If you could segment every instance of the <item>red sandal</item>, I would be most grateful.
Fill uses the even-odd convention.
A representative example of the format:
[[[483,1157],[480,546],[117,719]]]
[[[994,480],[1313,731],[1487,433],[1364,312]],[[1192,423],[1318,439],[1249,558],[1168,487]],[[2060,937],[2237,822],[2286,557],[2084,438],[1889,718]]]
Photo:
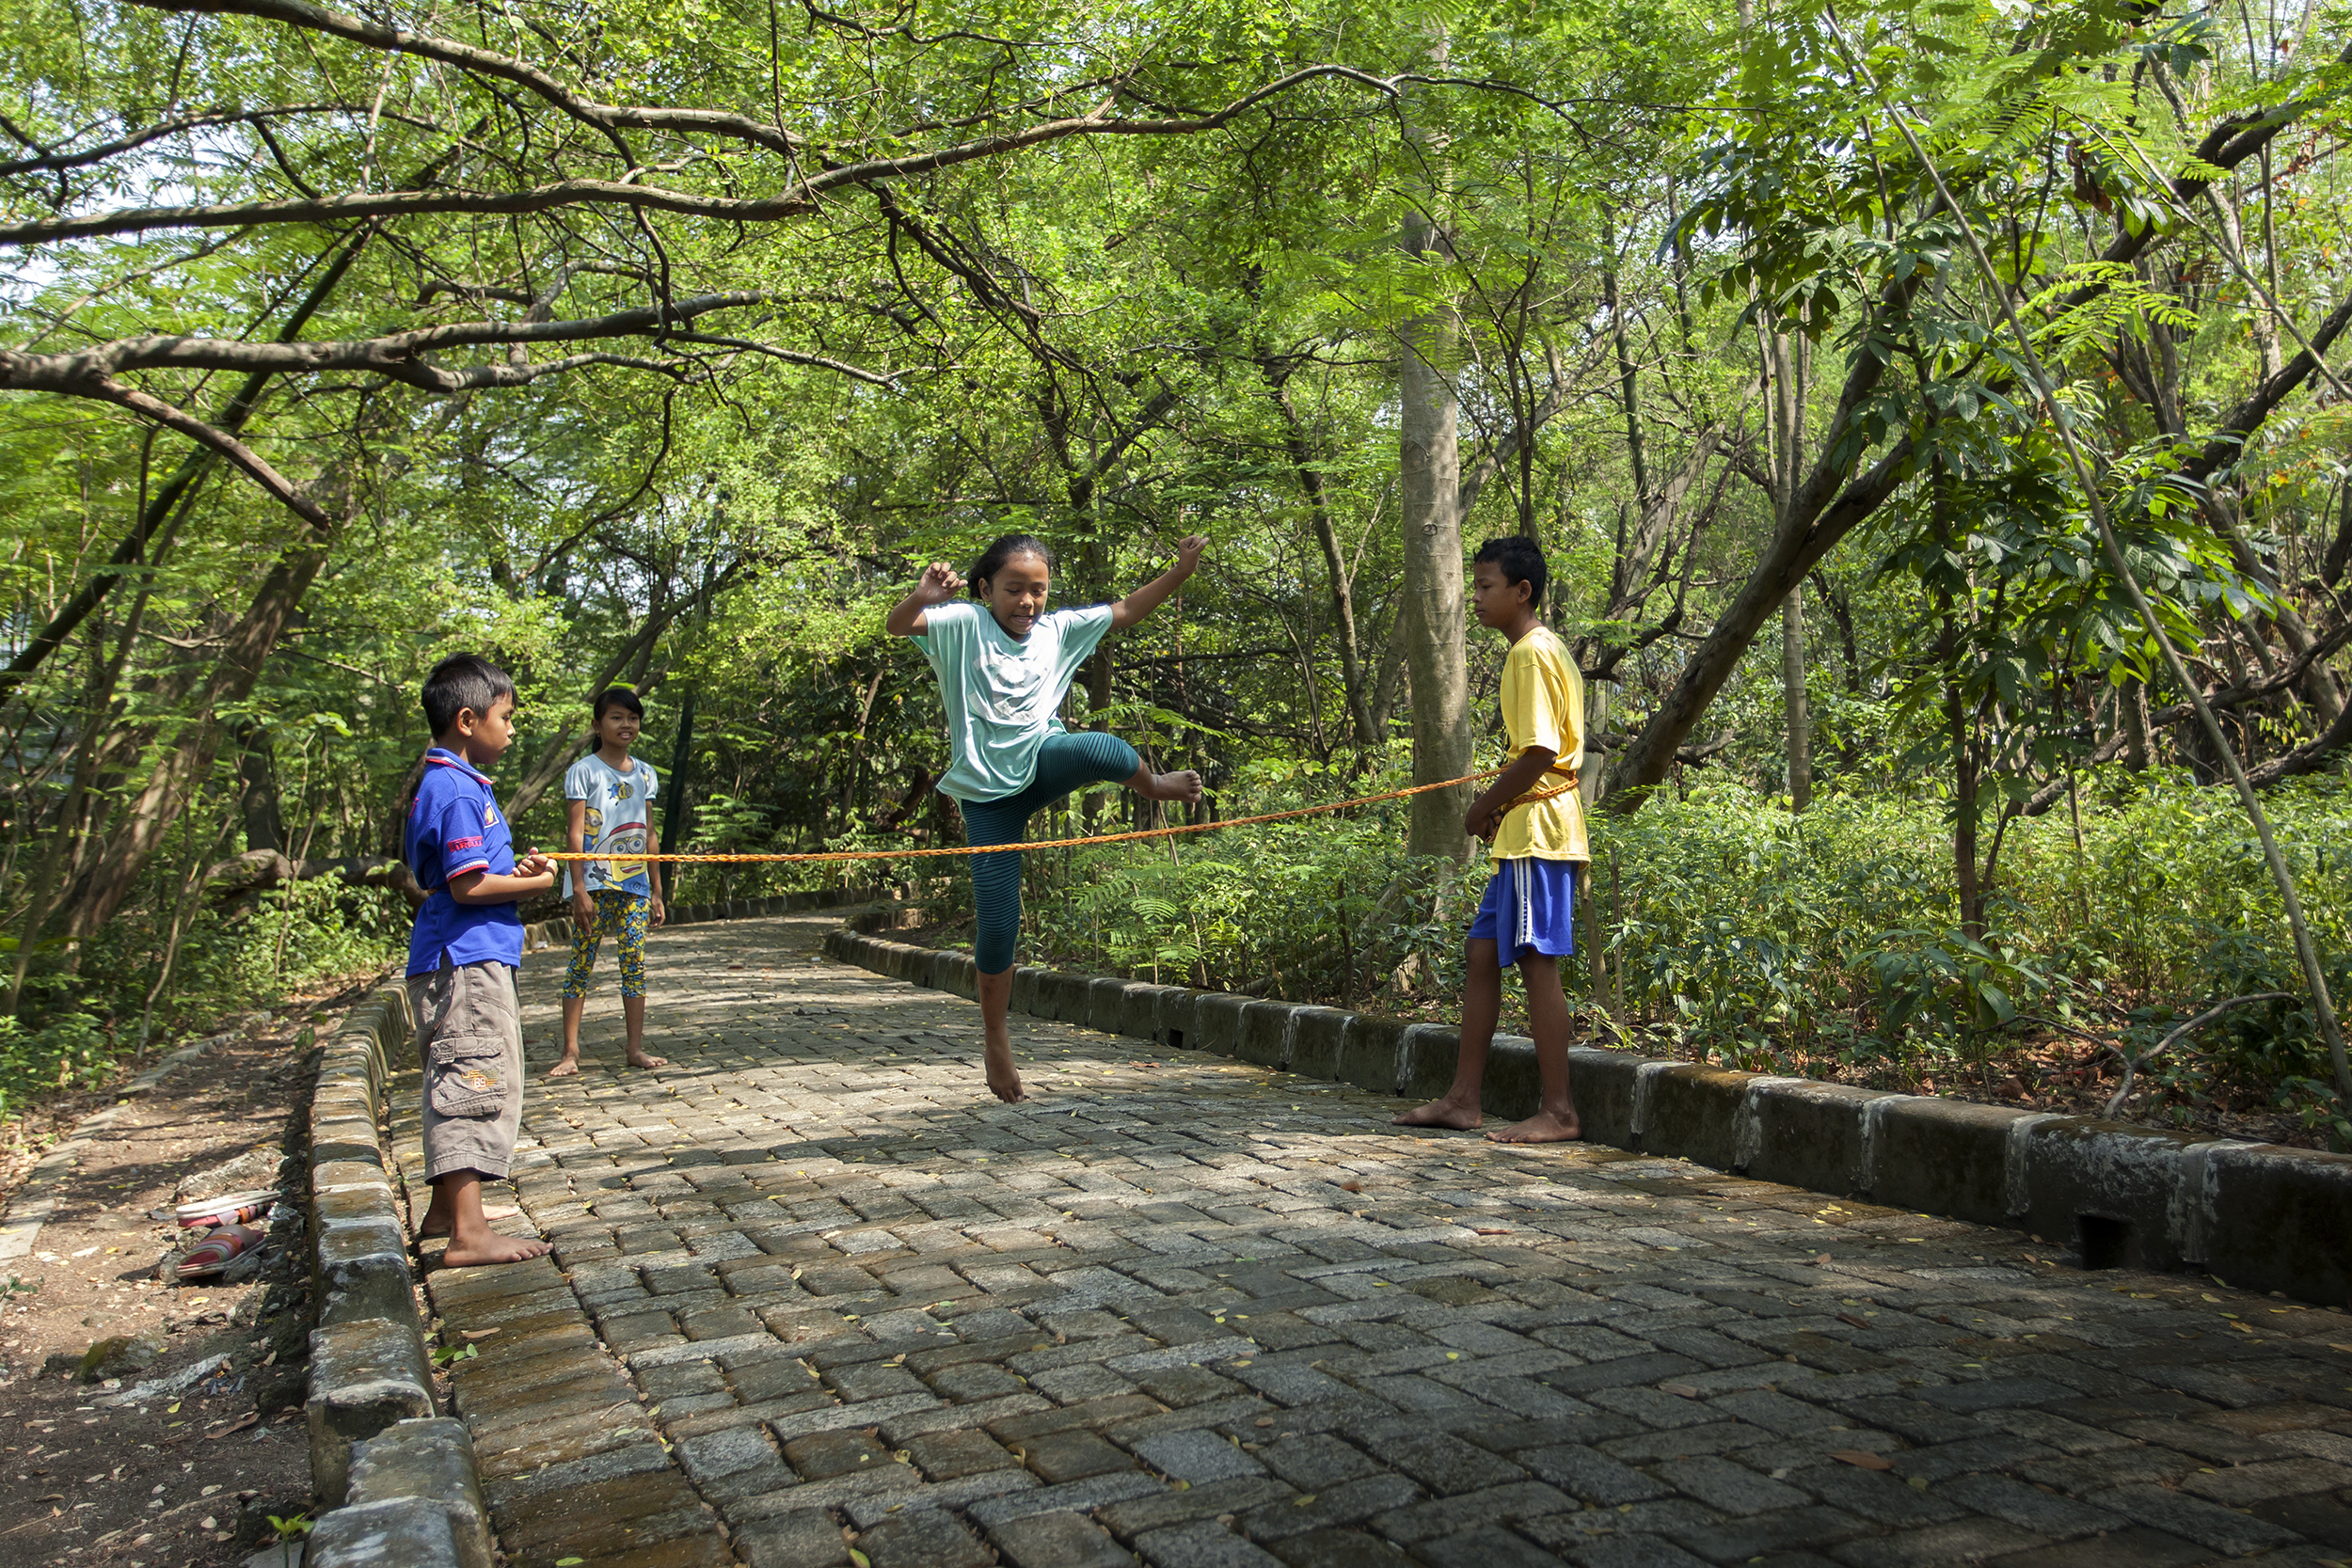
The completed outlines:
[[[221,1273],[232,1260],[259,1245],[265,1238],[262,1232],[242,1224],[230,1224],[215,1229],[194,1246],[182,1259],[177,1268],[178,1276],[183,1280],[204,1278]]]
[[[277,1196],[275,1190],[255,1190],[181,1204],[174,1211],[178,1225],[184,1228],[209,1229],[230,1225],[246,1225],[268,1212]]]

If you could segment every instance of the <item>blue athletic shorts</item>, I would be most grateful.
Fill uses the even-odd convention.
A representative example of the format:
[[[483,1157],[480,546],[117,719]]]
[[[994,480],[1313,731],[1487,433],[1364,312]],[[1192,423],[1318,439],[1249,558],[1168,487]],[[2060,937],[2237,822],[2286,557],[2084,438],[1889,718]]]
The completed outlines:
[[[1567,956],[1574,952],[1575,862],[1531,858],[1501,859],[1470,927],[1469,940],[1490,940],[1498,942],[1500,961],[1505,966],[1516,965],[1528,951],[1549,957]]]

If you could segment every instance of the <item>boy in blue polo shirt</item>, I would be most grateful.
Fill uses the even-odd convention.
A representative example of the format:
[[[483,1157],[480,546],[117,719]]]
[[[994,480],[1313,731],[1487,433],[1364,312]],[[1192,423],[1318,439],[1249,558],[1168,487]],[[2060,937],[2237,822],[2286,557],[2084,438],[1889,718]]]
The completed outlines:
[[[537,1257],[549,1251],[548,1243],[505,1236],[491,1230],[479,1192],[482,1180],[507,1177],[519,1125],[524,1078],[516,980],[525,940],[516,903],[555,884],[554,864],[533,848],[516,863],[509,828],[485,772],[512,744],[516,689],[506,673],[478,656],[457,655],[437,663],[424,682],[421,699],[435,737],[405,816],[404,856],[429,896],[415,917],[406,981],[423,1069],[423,1150],[433,1196],[420,1236],[449,1236],[444,1266],[496,1264]]]

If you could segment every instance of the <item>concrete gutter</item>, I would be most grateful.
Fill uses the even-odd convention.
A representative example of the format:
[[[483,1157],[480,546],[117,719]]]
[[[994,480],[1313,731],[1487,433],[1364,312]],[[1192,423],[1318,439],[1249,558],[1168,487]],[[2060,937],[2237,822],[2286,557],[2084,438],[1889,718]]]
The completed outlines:
[[[1586,1141],[1701,1164],[1749,1177],[1956,1219],[2017,1228],[2071,1249],[2082,1267],[2203,1271],[2234,1285],[2334,1307],[2352,1301],[2352,1156],[2185,1134],[2090,1118],[2030,1113],[1932,1096],[1910,1096],[1579,1048],[1570,1050],[1572,1080]],[[1459,1036],[1451,1028],[1336,1009],[1021,967],[1013,978],[1012,1008],[1035,1016],[1412,1099],[1433,1099],[1451,1084]],[[897,978],[973,998],[977,974],[970,956],[916,947],[873,935],[891,916],[880,910],[858,916],[826,938],[831,956]],[[1516,1120],[1537,1108],[1534,1042],[1497,1037],[1484,1094],[1487,1114]]]

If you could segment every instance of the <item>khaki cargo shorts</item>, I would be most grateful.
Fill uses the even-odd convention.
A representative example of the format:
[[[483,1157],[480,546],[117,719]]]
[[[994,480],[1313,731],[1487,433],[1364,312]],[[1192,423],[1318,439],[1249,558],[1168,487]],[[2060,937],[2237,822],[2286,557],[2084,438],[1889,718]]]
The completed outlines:
[[[445,961],[439,970],[407,977],[406,988],[417,1020],[417,1036],[423,1076],[422,1140],[427,1180],[457,1171],[472,1170],[493,1179],[507,1176],[519,1128],[524,1069],[516,970],[495,959],[453,966]]]

